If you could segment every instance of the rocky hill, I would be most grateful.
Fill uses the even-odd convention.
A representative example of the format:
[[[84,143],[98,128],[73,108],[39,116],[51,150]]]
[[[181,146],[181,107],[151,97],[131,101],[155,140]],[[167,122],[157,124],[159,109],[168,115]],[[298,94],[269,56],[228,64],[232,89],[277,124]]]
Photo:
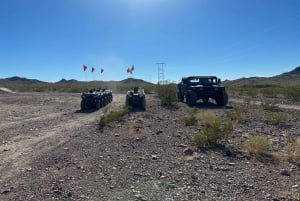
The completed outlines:
[[[232,85],[237,86],[300,86],[300,66],[293,70],[282,74],[270,77],[256,77],[242,78],[235,80],[229,81],[225,81],[224,84],[228,86]]]

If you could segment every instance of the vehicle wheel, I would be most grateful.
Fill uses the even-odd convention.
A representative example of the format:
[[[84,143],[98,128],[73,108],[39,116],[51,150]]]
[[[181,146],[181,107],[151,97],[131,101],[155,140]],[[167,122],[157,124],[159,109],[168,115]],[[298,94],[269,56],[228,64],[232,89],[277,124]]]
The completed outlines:
[[[96,108],[97,110],[101,108],[101,103],[100,99],[97,99],[96,102]]]
[[[87,107],[86,106],[84,102],[85,101],[81,101],[81,110],[86,110]]]
[[[192,91],[188,93],[187,96],[187,104],[190,106],[192,106],[196,104],[197,98],[195,92],[192,92]]]
[[[178,92],[177,95],[178,100],[181,102],[185,101],[184,100],[184,98],[180,92]]]
[[[141,106],[142,110],[146,110],[146,100],[144,98],[141,103]]]
[[[226,91],[222,91],[222,93],[220,93],[216,99],[216,103],[220,106],[225,106],[228,102],[228,95]]]

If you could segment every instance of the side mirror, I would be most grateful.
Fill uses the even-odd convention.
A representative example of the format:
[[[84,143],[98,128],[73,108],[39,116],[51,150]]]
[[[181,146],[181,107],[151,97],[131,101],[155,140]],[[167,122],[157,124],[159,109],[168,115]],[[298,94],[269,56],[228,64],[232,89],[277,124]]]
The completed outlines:
[[[218,84],[221,84],[221,79],[219,78],[218,80]]]

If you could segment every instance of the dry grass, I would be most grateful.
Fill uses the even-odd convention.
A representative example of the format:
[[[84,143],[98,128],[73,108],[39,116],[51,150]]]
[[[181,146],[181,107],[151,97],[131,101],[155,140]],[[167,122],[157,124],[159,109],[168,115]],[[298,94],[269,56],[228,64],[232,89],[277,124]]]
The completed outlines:
[[[218,121],[218,118],[214,112],[210,111],[205,111],[203,112],[202,112],[198,114],[197,115],[197,119],[199,123],[200,124],[204,126],[208,126],[213,124],[217,119]]]
[[[245,149],[246,149],[248,153],[253,154],[257,154],[257,155],[261,154],[265,154],[268,150],[271,144],[270,140],[267,138],[263,136],[253,136],[248,139],[245,144]]]
[[[298,164],[300,164],[300,138],[298,138],[295,142],[288,145],[287,151],[288,155],[288,159]]]

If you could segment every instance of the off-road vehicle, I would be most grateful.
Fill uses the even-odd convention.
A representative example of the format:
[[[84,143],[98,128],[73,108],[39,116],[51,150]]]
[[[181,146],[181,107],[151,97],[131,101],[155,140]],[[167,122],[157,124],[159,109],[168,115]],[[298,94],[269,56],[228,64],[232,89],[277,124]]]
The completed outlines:
[[[181,81],[178,85],[178,97],[179,101],[185,102],[189,105],[191,106],[196,104],[198,100],[202,99],[203,103],[207,104],[208,103],[210,98],[215,100],[216,104],[221,106],[225,106],[228,102],[228,95],[226,91],[224,86],[221,86],[221,80],[219,79],[215,76],[191,76],[187,77],[183,77]]]
[[[138,87],[134,87],[134,88],[128,91],[127,92],[126,97],[126,101],[125,103],[126,105],[131,107],[132,109],[139,108],[143,110],[145,110],[146,106],[146,102],[145,93],[143,89]]]
[[[81,98],[82,98],[81,103],[81,110],[92,109],[97,109],[97,110],[112,102],[113,97],[112,95],[112,91],[104,89],[98,88],[100,89],[92,89],[82,93]]]

